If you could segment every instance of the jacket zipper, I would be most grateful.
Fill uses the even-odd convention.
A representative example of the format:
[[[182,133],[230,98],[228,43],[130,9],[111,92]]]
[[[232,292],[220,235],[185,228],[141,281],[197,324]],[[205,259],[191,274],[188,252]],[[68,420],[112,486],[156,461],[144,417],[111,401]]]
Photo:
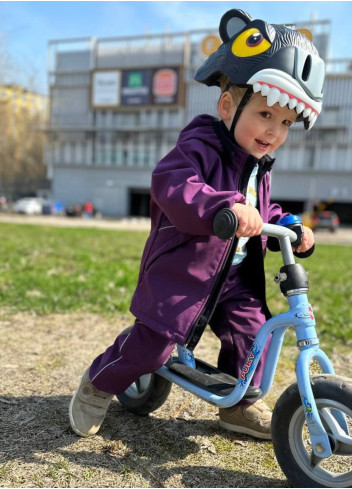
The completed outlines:
[[[258,264],[260,262],[261,266],[263,267],[263,271],[262,275],[263,279],[263,288],[264,294],[262,298],[263,302],[263,306],[265,313],[268,317],[272,317],[269,309],[267,305],[266,297],[265,276],[263,260],[263,255],[262,244],[260,236],[256,236],[255,244],[258,249]],[[265,174],[270,171],[273,165],[274,159],[270,161],[266,161],[260,166],[257,177],[257,187],[259,191],[261,185]],[[258,197],[257,204],[257,209],[260,214],[260,200]]]
[[[186,342],[188,349],[193,350],[199,341],[202,334],[205,328],[209,322],[215,310],[229,271],[232,264],[235,253],[238,243],[238,238],[235,236],[230,239],[230,243],[225,257],[223,260],[214,285],[206,302],[194,323]],[[247,159],[243,169],[242,170],[240,176],[238,188],[240,193],[246,195],[249,178],[256,163],[258,160],[250,155]]]

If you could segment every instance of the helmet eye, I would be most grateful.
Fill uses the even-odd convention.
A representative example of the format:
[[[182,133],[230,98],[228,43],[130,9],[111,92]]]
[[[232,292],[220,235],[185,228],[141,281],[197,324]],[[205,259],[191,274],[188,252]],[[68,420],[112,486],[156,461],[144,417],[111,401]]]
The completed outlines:
[[[259,32],[258,32],[249,36],[247,40],[246,41],[246,45],[249,47],[255,47],[259,45],[264,39],[263,35]]]
[[[250,28],[240,34],[234,41],[232,45],[232,52],[235,56],[240,57],[249,57],[257,55],[262,53],[268,50],[272,46],[264,37],[260,31],[256,28]]]

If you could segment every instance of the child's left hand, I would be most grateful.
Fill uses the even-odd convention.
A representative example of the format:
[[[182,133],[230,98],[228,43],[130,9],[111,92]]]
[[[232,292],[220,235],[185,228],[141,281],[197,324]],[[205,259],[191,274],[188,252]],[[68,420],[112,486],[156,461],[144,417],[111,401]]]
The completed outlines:
[[[315,241],[313,231],[309,228],[305,226],[303,226],[303,233],[302,242],[300,246],[292,249],[294,251],[299,253],[303,253],[307,251],[313,246]]]

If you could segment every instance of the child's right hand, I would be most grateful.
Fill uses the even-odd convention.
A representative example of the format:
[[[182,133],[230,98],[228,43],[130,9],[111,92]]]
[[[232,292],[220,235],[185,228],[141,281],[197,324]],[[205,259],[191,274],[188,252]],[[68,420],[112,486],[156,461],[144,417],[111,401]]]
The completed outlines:
[[[245,205],[246,204],[235,203],[232,208],[238,219],[238,228],[236,234],[237,237],[250,237],[258,235],[262,232],[263,222],[258,210],[249,203]]]

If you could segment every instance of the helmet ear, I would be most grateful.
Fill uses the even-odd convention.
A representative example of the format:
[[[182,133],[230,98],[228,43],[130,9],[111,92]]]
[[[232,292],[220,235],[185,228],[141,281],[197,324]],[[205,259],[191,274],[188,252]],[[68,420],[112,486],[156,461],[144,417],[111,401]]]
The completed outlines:
[[[250,23],[252,19],[250,15],[245,12],[241,10],[236,9],[232,9],[224,14],[220,22],[219,29],[220,37],[224,43],[228,42],[234,35],[241,31],[244,27]]]

